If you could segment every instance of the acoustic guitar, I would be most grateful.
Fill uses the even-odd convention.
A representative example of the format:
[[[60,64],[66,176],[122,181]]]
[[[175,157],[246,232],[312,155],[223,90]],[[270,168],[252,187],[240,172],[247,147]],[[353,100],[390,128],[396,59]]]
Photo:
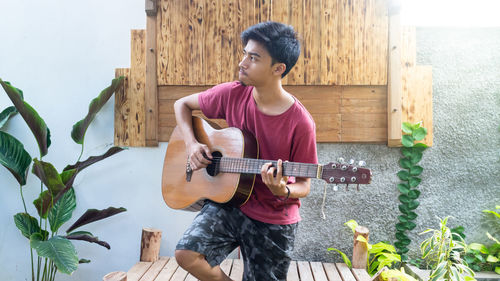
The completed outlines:
[[[272,162],[275,167],[277,161],[258,159],[258,146],[255,139],[236,128],[226,128],[222,129],[216,124],[193,115],[193,129],[196,138],[199,142],[207,145],[212,153],[213,161],[207,168],[198,170],[193,172],[187,162],[187,153],[180,129],[176,127],[170,137],[165,157],[162,176],[162,193],[164,200],[168,206],[174,209],[181,209],[191,211],[199,211],[203,205],[205,198],[220,203],[227,203],[237,206],[243,205],[249,198],[252,191],[256,175],[260,175],[261,168],[264,163]],[[371,170],[355,166],[350,163],[332,162],[325,165],[291,162],[283,162],[283,176],[289,176],[322,179],[331,184],[368,184],[371,180]]]

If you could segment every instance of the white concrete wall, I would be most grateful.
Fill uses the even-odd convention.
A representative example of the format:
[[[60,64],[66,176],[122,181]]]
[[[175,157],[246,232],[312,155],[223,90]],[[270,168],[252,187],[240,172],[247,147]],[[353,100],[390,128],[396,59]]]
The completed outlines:
[[[130,29],[145,29],[144,1],[121,0],[55,1],[1,0],[0,5],[0,77],[24,91],[25,100],[35,108],[51,130],[52,140],[48,155],[42,159],[53,163],[60,172],[66,165],[75,163],[80,152],[80,146],[74,143],[70,136],[72,125],[86,115],[90,101],[108,86],[114,75],[114,68],[130,67]],[[78,241],[74,242],[80,258],[93,260],[90,264],[81,265],[71,277],[60,273],[57,280],[101,280],[103,275],[111,271],[129,269],[139,258],[141,227],[154,227],[164,230],[161,251],[162,255],[172,255],[176,242],[194,214],[169,210],[163,202],[161,194],[161,172],[166,143],[162,143],[158,148],[135,148],[127,150],[90,167],[77,178],[75,185],[77,204],[72,220],[61,228],[62,232],[89,208],[103,209],[111,206],[128,208],[128,212],[82,227],[112,245],[110,251],[96,244]],[[13,280],[31,280],[30,254],[28,240],[22,236],[13,221],[13,216],[23,210],[18,183],[6,169],[0,167],[0,279],[4,281]],[[105,106],[87,132],[83,159],[104,153],[113,143],[113,97]],[[39,157],[36,143],[31,132],[19,115],[12,119],[6,130],[22,141],[32,157]],[[22,189],[31,215],[37,214],[32,204],[40,189],[40,181],[30,172],[28,184]],[[12,104],[2,88],[0,94],[0,110]]]

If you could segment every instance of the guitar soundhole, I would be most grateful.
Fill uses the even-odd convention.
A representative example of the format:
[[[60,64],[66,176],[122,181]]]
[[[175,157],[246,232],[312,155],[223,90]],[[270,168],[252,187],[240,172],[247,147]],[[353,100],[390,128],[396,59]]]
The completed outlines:
[[[206,169],[207,173],[211,176],[215,176],[219,173],[219,169],[220,159],[222,156],[222,154],[218,151],[214,151],[216,152],[212,152],[212,159],[213,157],[212,163],[208,165]]]

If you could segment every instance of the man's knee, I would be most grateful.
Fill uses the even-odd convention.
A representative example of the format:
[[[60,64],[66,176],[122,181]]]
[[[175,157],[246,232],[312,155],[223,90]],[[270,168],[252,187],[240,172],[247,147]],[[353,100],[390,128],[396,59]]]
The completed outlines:
[[[176,250],[175,252],[175,256],[176,260],[179,265],[180,266],[186,270],[193,266],[192,265],[196,263],[196,262],[201,256],[201,254],[190,250]]]

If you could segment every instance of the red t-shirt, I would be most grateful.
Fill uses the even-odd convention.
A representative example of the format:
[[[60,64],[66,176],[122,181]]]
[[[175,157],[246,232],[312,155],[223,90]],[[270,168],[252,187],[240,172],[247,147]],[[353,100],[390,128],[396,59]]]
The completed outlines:
[[[209,118],[225,119],[228,125],[249,133],[256,138],[259,146],[259,159],[276,160],[281,159],[285,161],[317,164],[315,125],[313,118],[301,103],[295,98],[295,102],[290,108],[280,115],[271,116],[263,113],[258,109],[252,94],[253,86],[244,86],[236,81],[218,85],[201,93],[198,99],[201,110]],[[283,201],[276,197],[262,181],[260,175],[257,174],[253,191],[248,201],[240,208],[242,212],[251,218],[260,221],[273,224],[292,224],[301,220],[299,212],[300,200],[293,198]],[[289,177],[289,183],[295,182],[295,178]]]

